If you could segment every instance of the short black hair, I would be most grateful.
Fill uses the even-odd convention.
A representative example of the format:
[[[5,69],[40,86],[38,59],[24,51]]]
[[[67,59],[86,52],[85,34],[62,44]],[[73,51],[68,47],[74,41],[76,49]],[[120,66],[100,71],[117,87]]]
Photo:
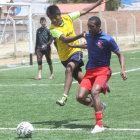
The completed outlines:
[[[97,26],[101,26],[101,22],[100,18],[96,16],[93,16],[88,19],[94,21],[95,21],[95,25]]]
[[[44,20],[46,21],[46,18],[45,17],[41,17],[40,20],[40,22]]]
[[[51,15],[61,15],[61,12],[58,6],[54,5],[51,5],[47,8],[46,13],[48,17]]]

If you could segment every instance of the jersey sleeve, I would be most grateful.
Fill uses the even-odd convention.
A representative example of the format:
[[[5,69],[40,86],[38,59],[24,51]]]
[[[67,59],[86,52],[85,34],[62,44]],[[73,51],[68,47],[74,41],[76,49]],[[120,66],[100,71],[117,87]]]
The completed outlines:
[[[80,12],[78,11],[76,12],[70,13],[68,14],[72,20],[73,21],[78,18],[80,17]]]
[[[110,49],[112,52],[116,52],[119,51],[119,48],[117,44],[113,38],[111,38],[109,42]]]
[[[53,37],[54,38],[58,38],[58,40],[63,33],[55,29],[50,29],[50,32]]]

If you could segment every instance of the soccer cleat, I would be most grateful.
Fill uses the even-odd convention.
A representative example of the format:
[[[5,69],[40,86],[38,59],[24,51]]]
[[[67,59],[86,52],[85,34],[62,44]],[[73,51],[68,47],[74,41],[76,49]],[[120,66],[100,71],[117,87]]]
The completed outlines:
[[[56,100],[56,104],[61,105],[59,106],[64,106],[67,100],[67,97],[63,96],[60,100]]]
[[[106,108],[106,104],[104,103],[102,103],[102,114]]]
[[[91,132],[92,133],[97,133],[101,132],[105,130],[104,127],[100,127],[99,125],[95,125],[95,126]]]
[[[54,77],[54,75],[52,73],[49,77],[49,79],[53,79]]]
[[[33,79],[37,80],[41,80],[41,78],[37,77]]]

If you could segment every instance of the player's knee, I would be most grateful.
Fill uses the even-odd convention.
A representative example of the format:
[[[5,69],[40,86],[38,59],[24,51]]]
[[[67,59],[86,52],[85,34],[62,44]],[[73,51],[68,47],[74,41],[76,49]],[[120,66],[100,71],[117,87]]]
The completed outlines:
[[[42,65],[42,61],[40,59],[38,62],[38,65]]]
[[[53,64],[51,63],[53,62],[49,59],[47,59],[48,66],[49,65]]]
[[[66,68],[66,73],[72,73],[73,72],[72,67],[72,66],[68,64]]]
[[[82,102],[84,99],[84,97],[80,94],[79,93],[76,97],[76,99],[78,102]]]
[[[91,93],[94,99],[97,99],[95,98],[99,97],[99,92],[96,90],[92,90]]]

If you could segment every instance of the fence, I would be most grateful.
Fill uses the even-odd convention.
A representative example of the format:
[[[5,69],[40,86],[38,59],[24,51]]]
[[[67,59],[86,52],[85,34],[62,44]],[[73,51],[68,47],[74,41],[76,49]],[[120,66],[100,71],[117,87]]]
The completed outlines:
[[[140,16],[139,11],[113,11],[107,12],[107,11],[102,13],[102,25],[101,27],[104,32],[114,37],[114,38],[118,44],[131,44],[136,43],[136,44],[140,42]],[[15,45],[18,47],[16,48],[20,47],[20,53],[21,51],[23,56],[24,54],[24,52],[28,52],[29,51],[26,44],[27,42],[25,41],[29,39],[29,32],[27,23],[26,19],[18,19],[20,20],[16,20],[16,29],[17,43],[21,44],[19,45]],[[94,15],[98,17],[99,13],[89,13],[88,15],[84,16],[81,17],[74,22],[74,26],[76,34],[78,34],[82,32],[83,31],[87,31],[87,22],[88,18]],[[13,43],[14,45],[14,40],[13,29],[12,31],[13,26],[10,22],[7,26],[5,34],[5,37],[3,41],[3,47],[4,47],[8,45],[9,48],[9,43],[11,44]],[[36,32],[37,28],[41,27],[39,21],[40,17],[33,17],[33,42],[33,47],[35,46]],[[3,28],[3,24],[0,24],[0,35],[1,33]],[[10,54],[14,49],[10,49],[14,46],[7,50],[9,51],[8,53]],[[50,26],[50,22],[48,18],[47,19],[48,27]],[[25,44],[23,44],[21,48],[21,45],[23,43]],[[19,49],[17,49],[15,50],[19,51]],[[3,53],[4,53],[4,51],[0,51]],[[1,56],[3,54],[0,54],[0,58]],[[4,54],[5,56],[8,54]],[[21,50],[22,48],[23,50],[23,51]],[[54,51],[56,51],[55,48]]]
[[[119,43],[125,43],[127,40],[127,43],[135,43],[140,41],[140,16],[139,11],[112,11],[114,12],[110,11],[112,12],[103,12],[102,15],[102,25],[101,27],[104,32],[114,37],[115,40]],[[86,16],[80,17],[80,19],[76,21],[75,28],[75,29],[78,34],[81,28],[82,28],[82,31],[87,30],[87,21],[89,17],[94,16],[91,13]],[[96,16],[98,16],[98,13],[93,14]],[[80,26],[81,26],[83,27],[79,27]]]

